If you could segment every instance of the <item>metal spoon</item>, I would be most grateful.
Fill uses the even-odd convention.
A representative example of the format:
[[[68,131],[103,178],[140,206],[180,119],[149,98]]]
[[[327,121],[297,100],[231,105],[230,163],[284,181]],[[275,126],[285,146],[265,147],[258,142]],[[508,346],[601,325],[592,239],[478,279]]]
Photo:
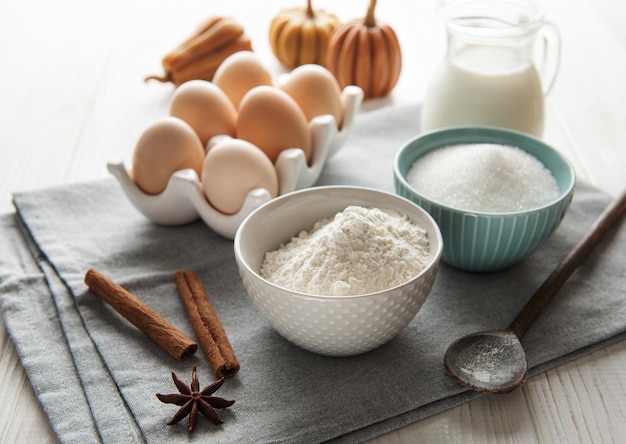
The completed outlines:
[[[527,359],[520,339],[538,315],[589,253],[604,233],[613,225],[626,209],[626,190],[605,209],[579,241],[561,261],[523,308],[507,329],[479,332],[462,337],[450,345],[445,355],[444,361],[448,372],[464,386],[475,391],[490,393],[507,393],[524,384],[527,374]]]

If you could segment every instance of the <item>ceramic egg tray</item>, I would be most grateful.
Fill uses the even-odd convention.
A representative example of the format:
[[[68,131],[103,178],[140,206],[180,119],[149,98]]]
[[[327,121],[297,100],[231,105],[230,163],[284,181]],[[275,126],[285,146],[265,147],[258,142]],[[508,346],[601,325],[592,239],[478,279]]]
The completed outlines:
[[[107,163],[108,170],[119,182],[126,195],[134,207],[152,222],[164,225],[182,225],[200,218],[212,229],[223,237],[233,239],[240,224],[251,212],[271,199],[269,192],[262,188],[251,190],[248,194],[241,209],[235,214],[224,214],[213,208],[206,198],[199,177],[193,169],[179,170],[171,176],[165,189],[162,193],[155,195],[145,194],[131,179],[129,170],[120,159]],[[306,160],[304,152],[301,148],[292,148],[282,151],[274,165],[277,172],[279,183],[279,196],[295,190],[312,186],[318,179],[326,161],[336,153],[349,135],[356,115],[363,99],[363,91],[358,86],[348,86],[342,90],[343,118],[342,127],[338,130],[334,117],[330,115],[321,115],[311,119],[309,125],[312,137],[312,148],[310,164]],[[209,147],[213,145],[226,136],[215,136],[209,143]]]

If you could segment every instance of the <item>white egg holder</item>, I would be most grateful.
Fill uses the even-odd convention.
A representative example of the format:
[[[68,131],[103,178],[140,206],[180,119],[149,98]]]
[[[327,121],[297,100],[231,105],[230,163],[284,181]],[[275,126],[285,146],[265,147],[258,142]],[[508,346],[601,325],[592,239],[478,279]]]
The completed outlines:
[[[147,218],[156,224],[173,226],[186,224],[201,218],[207,226],[223,237],[233,239],[239,226],[252,211],[272,199],[269,191],[263,188],[254,189],[249,192],[240,210],[233,214],[224,214],[213,207],[206,199],[200,179],[194,169],[185,169],[175,172],[170,178],[164,191],[156,195],[145,193],[135,184],[122,160],[117,159],[107,163],[108,170],[119,182],[125,194],[135,208]],[[279,196],[296,190],[313,186],[318,179],[327,160],[336,154],[351,132],[355,117],[363,100],[363,90],[356,86],[348,86],[342,90],[341,97],[343,108],[343,117],[341,129],[337,128],[335,118],[330,114],[317,116],[309,122],[312,139],[312,151],[309,165],[302,148],[291,148],[282,151],[274,164],[279,182]],[[209,141],[208,149],[227,136],[216,136]]]

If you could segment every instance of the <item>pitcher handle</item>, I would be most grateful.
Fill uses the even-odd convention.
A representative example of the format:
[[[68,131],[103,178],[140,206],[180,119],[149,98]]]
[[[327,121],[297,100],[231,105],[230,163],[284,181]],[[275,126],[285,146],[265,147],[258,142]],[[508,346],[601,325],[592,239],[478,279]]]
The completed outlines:
[[[539,30],[543,46],[540,74],[542,81],[544,95],[548,95],[553,86],[557,76],[560,64],[561,50],[561,40],[558,28],[552,22],[545,21],[543,25]]]

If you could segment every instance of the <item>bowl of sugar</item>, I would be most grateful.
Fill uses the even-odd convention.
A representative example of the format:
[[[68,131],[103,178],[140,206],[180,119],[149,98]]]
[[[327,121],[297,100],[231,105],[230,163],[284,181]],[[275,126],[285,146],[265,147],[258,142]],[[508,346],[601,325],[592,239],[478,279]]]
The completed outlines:
[[[501,128],[500,127],[452,127],[423,133],[405,143],[397,152],[394,161],[394,186],[397,193],[424,208],[438,222],[444,241],[444,250],[442,261],[457,268],[469,271],[486,272],[501,270],[511,266],[531,254],[547,240],[560,224],[570,205],[576,180],[575,172],[568,160],[555,149],[538,139],[524,133]]]
[[[424,210],[410,201],[395,194],[363,187],[335,186],[321,186],[294,192],[276,198],[252,212],[241,224],[234,238],[234,252],[243,284],[256,307],[274,330],[293,343],[312,352],[329,356],[349,356],[364,353],[380,346],[394,337],[415,318],[430,292],[436,277],[443,249],[441,234],[434,219]]]

